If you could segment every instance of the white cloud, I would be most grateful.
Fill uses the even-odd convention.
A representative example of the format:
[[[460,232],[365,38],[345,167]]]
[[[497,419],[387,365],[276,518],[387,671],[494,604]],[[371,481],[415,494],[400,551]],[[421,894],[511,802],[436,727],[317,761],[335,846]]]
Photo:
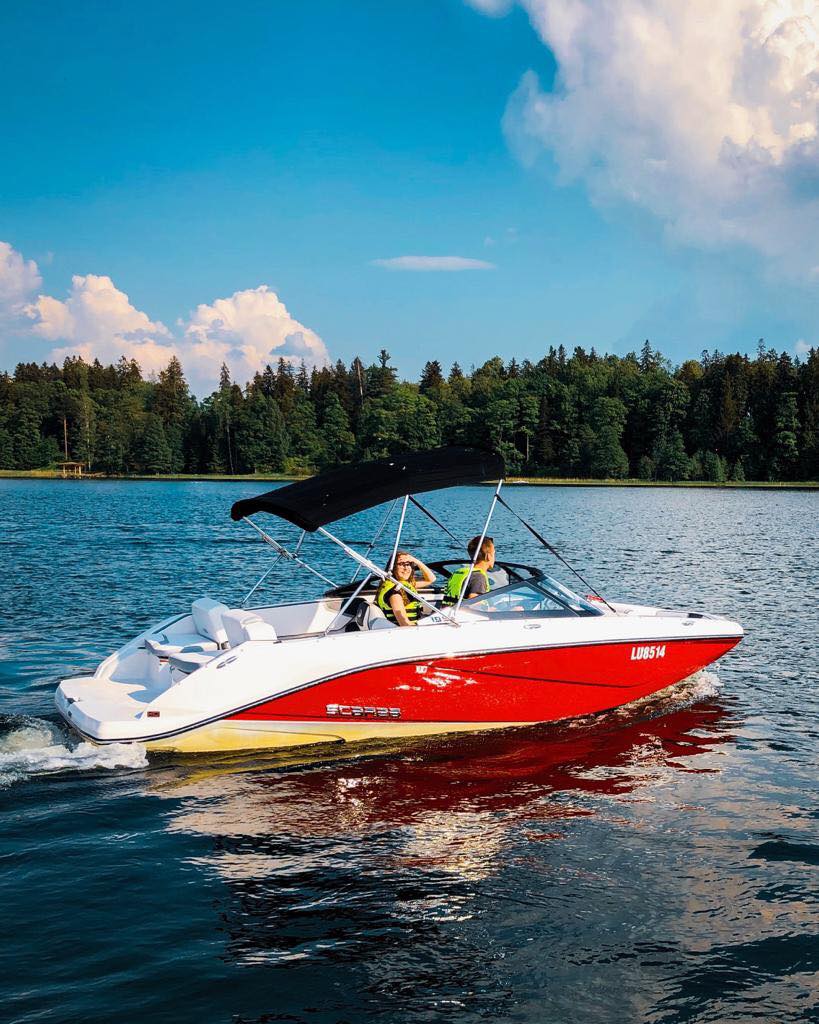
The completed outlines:
[[[61,300],[42,294],[24,309],[32,324],[33,332],[46,340],[65,342],[50,352],[49,358],[59,363],[68,356],[80,356],[89,362],[98,357],[104,363],[117,361],[121,355],[137,359],[144,372],[155,372],[162,368],[176,351],[171,334],[162,322],[154,322],[143,312],[132,305],[127,294],[118,289],[107,275],[74,275],[67,299]]]
[[[690,0],[682,4],[658,0],[519,0],[559,66],[554,92],[545,92],[533,71],[524,75],[507,108],[504,124],[510,143],[526,161],[547,150],[553,154],[564,180],[583,179],[597,202],[627,201],[649,210],[663,221],[671,238],[706,247],[742,242],[765,255],[773,267],[803,276],[819,262],[819,10],[815,0]]]
[[[229,298],[218,299],[212,304],[198,305],[185,328],[183,365],[189,366],[192,377],[218,377],[219,367],[224,360],[235,380],[245,381],[268,363],[275,363],[280,357],[297,364],[303,359],[309,365],[325,365],[329,360],[329,354],[323,341],[317,334],[293,318],[274,291],[264,285],[236,292]]]
[[[9,243],[0,241],[0,322],[23,314],[25,304],[41,285],[41,280],[36,263],[32,260],[25,260]]]
[[[186,321],[180,321],[176,334],[135,306],[107,275],[76,275],[64,300],[45,294],[34,295],[42,283],[36,264],[23,258],[10,244],[0,241],[0,323],[11,322],[18,337],[22,332],[55,343],[47,358],[60,364],[67,356],[80,356],[87,361],[115,362],[123,355],[137,360],[145,374],[159,372],[175,354],[181,361],[193,391],[200,396],[211,392],[217,386],[221,364],[226,362],[234,380],[243,384],[268,363],[276,363],[280,356],[297,365],[303,360],[310,366],[327,364],[329,357],[325,344],[316,333],[292,317],[275,292],[264,285],[199,305]]]
[[[795,344],[794,348],[797,355],[807,355],[811,351],[814,346],[811,346],[808,342],[803,339],[799,339]]]
[[[393,271],[414,271],[427,272],[431,271],[446,272],[453,272],[473,270],[487,270],[496,269],[495,264],[482,260],[458,256],[422,256],[409,255],[397,257],[373,260],[372,264]]]

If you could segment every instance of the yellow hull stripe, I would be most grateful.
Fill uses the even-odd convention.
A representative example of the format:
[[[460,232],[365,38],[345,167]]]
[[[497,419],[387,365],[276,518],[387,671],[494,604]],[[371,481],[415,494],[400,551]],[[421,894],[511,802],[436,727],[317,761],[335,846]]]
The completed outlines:
[[[536,723],[502,722],[460,723],[456,722],[421,723],[357,721],[270,723],[266,726],[247,720],[223,720],[178,735],[147,742],[146,749],[196,753],[281,748],[322,743],[354,742],[375,739],[387,740],[408,737],[417,737],[459,732],[476,732],[532,725]]]

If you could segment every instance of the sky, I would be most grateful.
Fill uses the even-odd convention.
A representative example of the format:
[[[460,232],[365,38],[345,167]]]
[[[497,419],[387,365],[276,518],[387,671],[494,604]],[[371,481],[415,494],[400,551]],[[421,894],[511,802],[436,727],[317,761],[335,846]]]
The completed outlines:
[[[468,367],[494,356],[538,360],[552,344],[625,354],[647,339],[676,363],[708,349],[755,351],[758,341],[798,356],[819,342],[819,11],[814,0],[691,0],[416,0],[198,3],[108,2],[0,5],[0,368],[12,369],[18,360],[134,356],[149,374],[178,354],[197,395],[213,390],[223,360],[240,382],[280,356],[313,364],[360,356],[369,363],[386,347],[403,377],[414,378],[429,358]]]

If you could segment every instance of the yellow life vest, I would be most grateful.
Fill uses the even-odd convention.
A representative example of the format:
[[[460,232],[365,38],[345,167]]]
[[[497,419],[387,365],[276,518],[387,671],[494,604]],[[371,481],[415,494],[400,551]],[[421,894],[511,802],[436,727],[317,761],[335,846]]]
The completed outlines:
[[[457,604],[459,598],[470,572],[470,566],[466,565],[454,571],[447,581],[442,603],[449,606]],[[480,574],[485,578],[488,590],[491,585],[488,574],[485,570],[476,567],[472,571],[472,576]]]
[[[389,600],[397,585],[390,580],[386,580],[381,583],[376,596],[376,603],[383,612],[388,620],[395,623],[396,618]],[[405,603],[404,611],[409,621],[416,621],[420,615],[421,603],[416,600],[410,600]],[[415,589],[411,584],[407,583],[403,585],[412,593],[416,593]]]

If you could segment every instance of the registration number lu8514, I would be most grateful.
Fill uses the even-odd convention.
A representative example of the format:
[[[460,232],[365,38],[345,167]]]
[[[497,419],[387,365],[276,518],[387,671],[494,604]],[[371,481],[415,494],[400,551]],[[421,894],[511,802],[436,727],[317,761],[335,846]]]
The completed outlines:
[[[630,660],[634,661],[645,660],[650,660],[664,658],[666,653],[666,644],[661,645],[648,645],[632,646]]]

